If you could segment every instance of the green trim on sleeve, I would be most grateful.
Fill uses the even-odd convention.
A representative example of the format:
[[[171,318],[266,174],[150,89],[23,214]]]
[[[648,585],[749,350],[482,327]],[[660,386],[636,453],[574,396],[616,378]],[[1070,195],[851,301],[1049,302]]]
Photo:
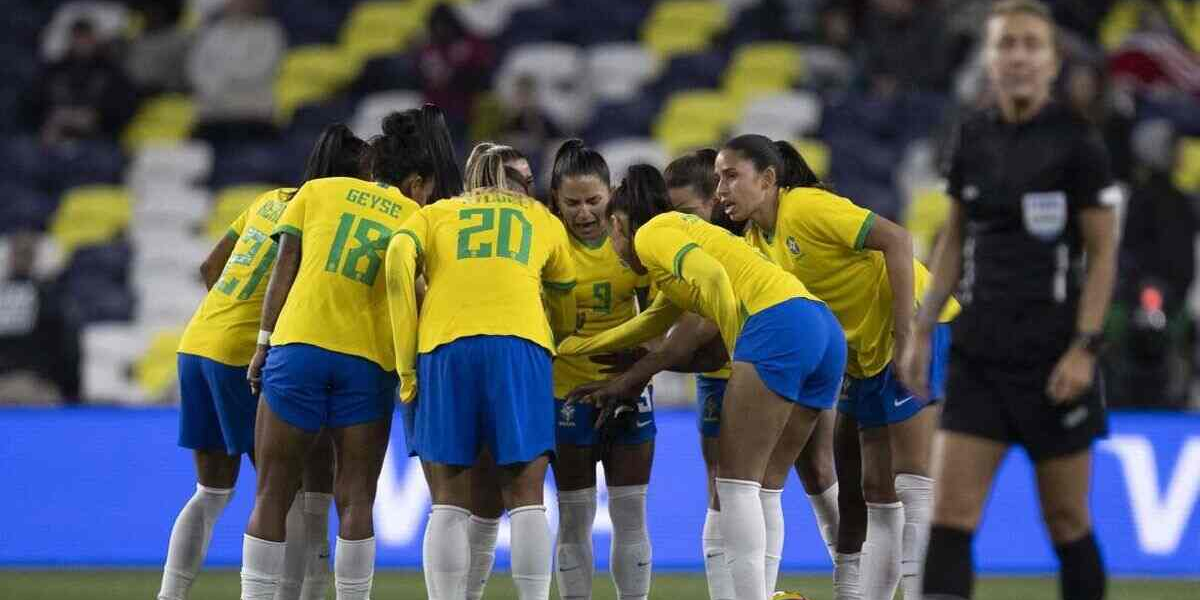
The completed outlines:
[[[693,242],[687,244],[678,250],[673,261],[673,270],[675,277],[682,278],[681,274],[682,270],[683,261],[687,254],[694,249],[699,247],[699,244]]]
[[[577,283],[576,281],[564,282],[555,282],[543,280],[543,284],[547,289],[559,292],[570,292],[575,288]]]
[[[420,241],[412,230],[402,229],[397,231],[396,231],[395,235],[403,235],[411,239],[415,246],[417,250],[418,254],[423,254],[423,248]]]
[[[281,225],[276,228],[271,237],[277,237],[281,234],[285,233],[294,236],[298,238],[302,238],[302,231],[299,229],[289,225]]]
[[[240,235],[235,229],[231,227],[225,232],[225,237],[232,239],[236,241],[236,240],[240,239]]]
[[[856,251],[864,248],[867,237],[874,224],[876,216],[874,212],[869,212],[868,215],[861,226],[855,240],[854,247]]]

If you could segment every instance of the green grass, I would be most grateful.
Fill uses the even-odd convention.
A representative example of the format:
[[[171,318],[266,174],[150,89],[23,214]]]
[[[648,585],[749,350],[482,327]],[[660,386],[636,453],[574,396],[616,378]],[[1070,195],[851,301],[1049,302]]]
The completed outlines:
[[[0,598],[18,600],[153,599],[157,591],[160,575],[157,571],[76,571],[72,570],[10,571],[0,570]],[[1195,600],[1200,597],[1200,581],[1116,579],[1110,583],[1108,598],[1115,600]],[[976,600],[1051,600],[1058,597],[1056,580],[1052,578],[1018,577],[995,578],[985,577],[977,581]],[[404,600],[425,598],[421,574],[409,571],[384,571],[376,574],[373,597],[379,600]],[[658,599],[706,600],[708,596],[703,574],[665,574],[655,577],[652,597]],[[232,570],[211,570],[202,573],[192,589],[191,600],[232,600],[239,596],[238,573]],[[784,577],[780,587],[804,592],[813,600],[829,600],[832,596],[828,577]],[[494,576],[484,597],[489,600],[516,600],[516,594],[506,573]],[[607,600],[615,597],[611,582],[605,574],[597,576],[595,600]]]

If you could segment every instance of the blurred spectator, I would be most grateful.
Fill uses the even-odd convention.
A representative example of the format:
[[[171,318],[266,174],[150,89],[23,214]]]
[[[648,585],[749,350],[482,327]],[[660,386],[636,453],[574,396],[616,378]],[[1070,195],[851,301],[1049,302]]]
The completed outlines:
[[[561,137],[562,133],[541,107],[538,101],[536,79],[531,75],[525,74],[518,77],[515,82],[512,104],[506,108],[505,119],[500,138],[505,143],[520,151],[527,157],[537,158],[543,155],[549,141]]]
[[[1132,98],[1109,85],[1102,69],[1092,64],[1079,62],[1067,66],[1063,77],[1067,102],[1080,114],[1092,122],[1103,135],[1111,160],[1113,176],[1120,181],[1128,182],[1133,161],[1130,148],[1130,138],[1133,122],[1134,104]]]
[[[445,4],[440,4],[431,10],[427,21],[428,40],[419,53],[419,68],[422,76],[425,101],[438,105],[443,111],[454,140],[464,139],[475,101],[479,94],[487,89],[491,82],[490,69],[494,63],[493,51],[489,44],[469,31],[453,8]]]
[[[34,273],[36,257],[37,234],[25,230],[9,236],[9,266],[7,276],[0,283],[0,400],[23,404],[37,404],[60,401],[78,402],[80,387],[80,338],[74,322],[66,313],[65,303],[53,284],[36,280]]]
[[[125,65],[129,76],[142,92],[149,93],[184,90],[185,84],[184,75],[179,66],[185,62],[191,38],[179,25],[182,9],[182,3],[155,0],[142,3],[141,10],[144,21],[144,28],[140,36],[129,45]]]
[[[44,143],[52,144],[73,139],[115,136],[131,115],[135,105],[133,88],[116,62],[108,56],[106,47],[102,45],[91,22],[81,18],[71,25],[68,49],[63,58],[44,67],[35,80],[26,100],[26,108],[30,123],[35,124]]]
[[[901,85],[923,91],[943,91],[948,84],[952,65],[949,45],[946,33],[945,12],[938,0],[872,0],[863,20],[861,31],[866,53],[864,73],[874,88],[894,89]]]
[[[229,0],[224,9],[214,21],[201,29],[187,61],[187,76],[193,88],[198,122],[193,136],[216,143],[276,137],[277,132],[273,124],[275,103],[274,86],[277,68],[286,48],[283,29],[273,17],[263,15],[265,0]]]
[[[1061,28],[1071,31],[1085,39],[1090,40],[1097,39],[1101,23],[1117,0],[1055,0],[1049,3],[1056,21]]]
[[[1200,61],[1195,52],[1184,43],[1163,11],[1151,5],[1143,12],[1138,30],[1126,38],[1109,59],[1109,67],[1112,78],[1118,85],[1132,86],[1142,93],[1154,96],[1188,96],[1192,102],[1200,101]]]

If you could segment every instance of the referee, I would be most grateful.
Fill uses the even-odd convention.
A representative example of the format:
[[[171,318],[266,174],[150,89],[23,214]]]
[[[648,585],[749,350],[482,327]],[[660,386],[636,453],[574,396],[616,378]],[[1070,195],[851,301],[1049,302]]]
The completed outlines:
[[[1117,239],[1114,205],[1122,199],[1109,174],[1108,156],[1097,131],[1050,97],[1060,64],[1056,27],[1046,6],[1031,0],[1005,0],[994,5],[986,21],[985,62],[995,107],[969,116],[962,125],[949,161],[948,192],[953,201],[945,232],[933,261],[934,280],[915,322],[916,331],[902,364],[915,393],[925,395],[930,334],[942,306],[957,286],[964,311],[956,321],[944,413],[935,511],[926,560],[924,590],[926,600],[970,599],[973,580],[972,539],[997,468],[1013,443],[1024,447],[1035,464],[1042,513],[1061,566],[1061,592],[1064,600],[1092,600],[1104,597],[1105,572],[1091,526],[1088,503],[1092,442],[1107,432],[1103,393],[1095,368],[1103,321],[1113,288]]]

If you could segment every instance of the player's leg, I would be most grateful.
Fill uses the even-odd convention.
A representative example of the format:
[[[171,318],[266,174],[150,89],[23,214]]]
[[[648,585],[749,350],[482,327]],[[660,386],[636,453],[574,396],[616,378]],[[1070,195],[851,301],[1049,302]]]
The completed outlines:
[[[556,456],[552,462],[558,494],[559,525],[555,549],[555,574],[559,595],[564,600],[583,600],[591,598],[594,573],[594,555],[592,533],[597,504],[595,437],[593,427],[594,411],[590,405],[556,402],[558,418]],[[585,444],[572,443],[578,441],[589,442]]]
[[[733,600],[734,596],[732,577],[725,558],[724,542],[720,529],[720,507],[715,485],[719,455],[718,437],[720,429],[720,416],[727,380],[697,376],[697,397],[699,401],[698,428],[701,434],[701,449],[706,471],[706,487],[708,495],[708,507],[702,531],[702,548],[710,600]]]
[[[863,545],[865,541],[867,526],[866,506],[862,490],[862,462],[858,423],[847,406],[839,405],[835,422],[834,445],[835,465],[837,473],[839,522],[834,560],[834,600],[861,600],[860,571]]]
[[[1098,545],[1092,532],[1091,517],[1088,503],[1091,474],[1091,450],[1085,450],[1071,454],[1043,460],[1035,463],[1039,495],[1043,517],[1060,562],[1060,587],[1062,600],[1098,600],[1104,597],[1106,586],[1106,576]]]
[[[526,463],[509,464],[502,467],[502,488],[512,530],[512,574],[519,600],[547,600],[549,596],[550,580],[551,544],[543,494],[544,479],[549,463],[548,456],[540,456]]]
[[[833,438],[836,417],[835,411],[829,410],[822,413],[808,441],[794,465],[797,474],[808,496],[822,538],[825,543],[831,559],[834,558],[839,518],[838,511],[838,481],[834,464]]]
[[[467,600],[480,600],[494,564],[496,543],[498,535],[500,519],[503,513],[503,501],[500,491],[500,474],[491,453],[484,447],[471,471],[471,515],[468,526],[468,537],[471,554],[466,593]]]
[[[784,544],[784,522],[782,506],[782,494],[788,475],[811,436],[799,428],[805,426],[805,415],[797,414],[801,410],[798,406],[793,409],[792,415],[769,459],[763,479],[760,495],[766,533],[765,560],[765,583],[768,594],[774,593]]]
[[[430,600],[455,600],[465,597],[466,579],[470,564],[468,552],[469,540],[468,533],[470,514],[471,475],[469,466],[431,462],[429,470],[433,505],[427,526],[423,544],[423,559],[426,587]]]
[[[884,426],[865,427],[859,432],[862,457],[862,484],[867,516],[867,527],[860,569],[860,589],[863,600],[891,600],[900,579],[901,555],[904,517],[903,508],[894,489],[888,427]]]
[[[644,427],[631,432],[632,439],[618,440],[603,458],[609,495],[609,511],[613,526],[613,534],[610,546],[610,569],[619,600],[645,600],[649,595],[652,571],[652,550],[646,520],[647,493],[654,451],[653,432],[642,432],[651,428],[652,421]],[[623,441],[639,443],[619,443]]]
[[[921,570],[927,545],[933,506],[934,483],[931,470],[932,447],[940,414],[940,404],[931,404],[907,420],[887,426],[890,436],[892,469],[895,474],[894,483],[896,494],[903,506],[904,518],[902,542],[901,584],[905,600],[920,600],[921,580]]]
[[[334,452],[332,440],[327,430],[321,432],[305,460],[302,488],[297,494],[287,516],[284,570],[276,600],[316,600],[325,598],[330,578],[328,526],[330,506],[333,502]]]
[[[935,478],[939,483],[935,491],[934,516],[924,570],[923,593],[926,598],[970,599],[973,584],[972,539],[997,470],[1008,450],[1008,444],[972,434],[944,430],[938,435],[939,443],[935,451],[934,470]]]
[[[184,600],[203,562],[215,521],[223,512],[231,498],[241,459],[240,454],[232,456],[227,454],[212,394],[202,373],[200,357],[181,354],[177,358],[182,398],[180,416],[179,445],[193,449],[197,474],[197,484],[195,492],[177,516],[170,536],[160,589],[158,596],[159,600]]]

